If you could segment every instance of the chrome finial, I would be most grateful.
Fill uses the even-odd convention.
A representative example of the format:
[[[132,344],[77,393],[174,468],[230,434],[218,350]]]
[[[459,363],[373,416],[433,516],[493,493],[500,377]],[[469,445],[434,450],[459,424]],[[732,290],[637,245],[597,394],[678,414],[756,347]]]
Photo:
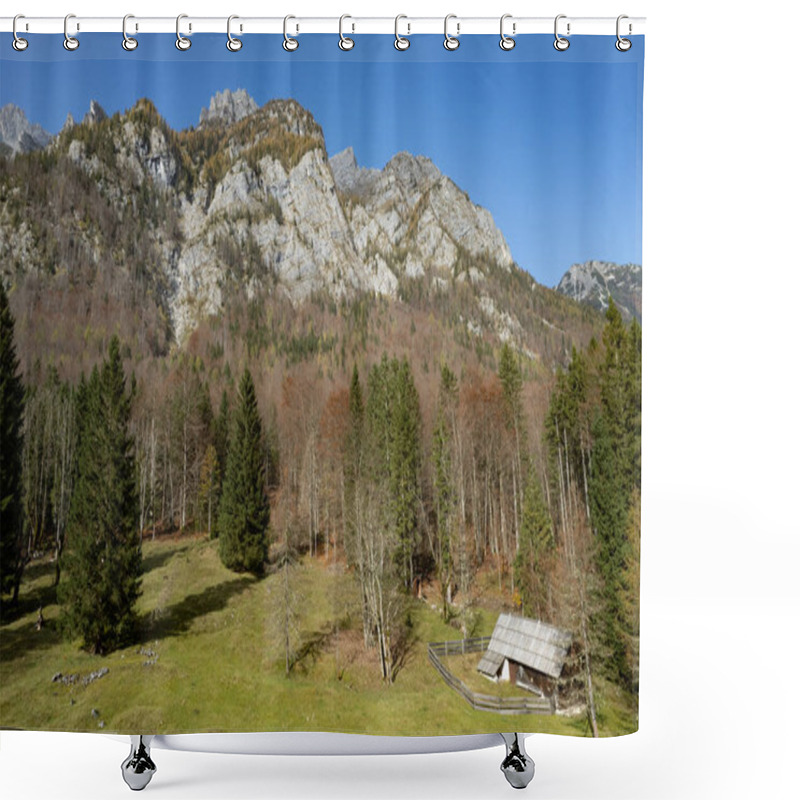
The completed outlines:
[[[502,733],[502,737],[506,746],[506,756],[501,765],[501,770],[504,774],[508,782],[513,788],[522,789],[526,787],[534,777],[535,767],[533,760],[526,754],[523,735],[516,733]]]
[[[154,735],[131,735],[131,749],[128,758],[122,763],[121,768],[124,781],[133,791],[139,791],[145,788],[149,783],[156,771],[156,766],[150,756],[150,745]]]

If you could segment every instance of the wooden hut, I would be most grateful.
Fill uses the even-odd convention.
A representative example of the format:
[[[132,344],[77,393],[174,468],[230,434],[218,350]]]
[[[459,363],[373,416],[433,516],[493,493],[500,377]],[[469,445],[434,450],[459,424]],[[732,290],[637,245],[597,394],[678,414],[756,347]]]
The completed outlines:
[[[541,621],[508,614],[501,614],[493,631],[490,643],[476,669],[492,681],[508,681],[541,695],[551,697],[557,693],[558,681],[572,643],[572,634]]]

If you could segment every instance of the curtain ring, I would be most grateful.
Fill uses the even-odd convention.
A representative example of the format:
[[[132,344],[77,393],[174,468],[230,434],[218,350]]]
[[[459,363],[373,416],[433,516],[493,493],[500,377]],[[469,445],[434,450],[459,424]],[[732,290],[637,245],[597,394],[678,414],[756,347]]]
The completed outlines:
[[[617,40],[615,45],[619,52],[625,52],[631,49],[632,43],[630,39],[622,37],[620,33],[620,24],[623,19],[628,19],[628,15],[621,15],[617,18],[616,27],[616,32]],[[631,26],[629,24],[629,34],[631,30]]]
[[[176,48],[183,52],[190,48],[192,43],[190,39],[181,35],[180,26],[181,20],[188,18],[188,14],[179,14],[176,19]]]
[[[457,18],[457,15],[453,14],[449,14],[445,17],[444,24],[444,36],[445,36],[443,44],[448,51],[456,51],[460,45],[460,41],[457,37],[460,26],[458,22],[456,29],[457,32],[455,37],[450,35],[448,31],[448,24],[450,19]]]
[[[560,14],[555,17],[554,28],[555,39],[554,44],[555,49],[562,52],[567,50],[571,44],[568,39],[560,36],[558,30],[559,20],[568,18],[565,14]],[[567,26],[567,36],[570,32],[570,24],[568,21]]]
[[[64,21],[64,40],[63,45],[66,50],[73,51],[79,47],[79,40],[76,38],[69,35],[68,28],[69,19],[77,18],[75,14],[66,14]]]
[[[136,38],[128,36],[127,31],[127,20],[136,18],[131,14],[127,14],[123,17],[122,26],[122,35],[123,33],[122,46],[128,52],[135,50],[138,46],[138,41]]]
[[[24,15],[19,14],[14,16],[12,26],[12,31],[13,37],[12,46],[16,51],[21,52],[27,49],[29,43],[27,39],[19,37],[17,33],[17,21],[20,19],[25,19]]]
[[[339,33],[340,39],[338,45],[341,50],[346,51],[353,49],[355,43],[353,39],[343,35],[343,24],[345,19],[352,19],[351,15],[345,14],[340,17],[339,24]]]
[[[240,18],[236,15],[232,15],[228,17],[227,28],[227,34],[228,40],[226,44],[227,49],[232,52],[237,52],[242,49],[243,43],[241,39],[232,36],[231,29],[231,21]]]
[[[513,50],[516,44],[515,39],[511,36],[507,36],[504,32],[504,23],[506,19],[512,18],[512,14],[503,14],[500,20],[500,40],[499,45],[502,50],[507,51]],[[515,22],[512,25],[512,32],[515,32]]]
[[[290,36],[288,33],[288,21],[296,19],[293,15],[288,15],[284,18],[283,31],[284,40],[282,44],[283,48],[288,52],[294,52],[299,46],[299,40]]]
[[[407,16],[400,14],[395,19],[395,38],[394,47],[399,51],[406,51],[410,46],[410,39],[399,35],[399,21],[402,19],[407,19]],[[410,33],[410,24],[408,27]]]

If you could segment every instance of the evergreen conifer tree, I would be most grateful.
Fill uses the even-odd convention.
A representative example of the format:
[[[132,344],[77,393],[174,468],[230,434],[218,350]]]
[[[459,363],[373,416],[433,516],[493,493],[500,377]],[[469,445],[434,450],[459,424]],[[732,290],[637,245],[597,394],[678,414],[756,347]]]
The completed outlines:
[[[127,389],[117,336],[110,341],[108,356],[100,369],[95,367],[88,382],[82,380],[77,394],[78,432],[77,473],[68,526],[63,579],[58,588],[58,596],[62,609],[60,623],[66,635],[81,637],[84,647],[92,653],[105,654],[126,641],[132,633],[135,621],[134,606],[141,590],[142,558],[137,525],[137,501],[133,442],[130,434],[131,394]]]
[[[390,425],[390,489],[399,548],[396,558],[402,581],[407,589],[411,588],[414,577],[413,559],[418,543],[417,508],[419,495],[418,490],[420,455],[420,421],[419,398],[408,361],[404,358],[401,363],[393,362],[392,389],[392,409]]]
[[[366,439],[371,480],[386,490],[389,498],[388,523],[392,527],[396,543],[395,562],[400,580],[406,589],[410,589],[413,581],[414,566],[413,561],[419,538],[417,511],[419,499],[420,431],[421,424],[418,394],[407,358],[400,362],[395,358],[390,361],[384,353],[382,360],[371,369],[368,381],[369,390],[366,411]]]
[[[217,531],[216,522],[221,484],[220,469],[216,450],[213,444],[209,443],[206,448],[200,470],[199,503],[200,519],[204,521],[210,538],[217,538]]]
[[[437,551],[435,555],[441,588],[443,617],[446,621],[449,617],[449,604],[452,587],[453,571],[452,525],[455,503],[455,491],[453,474],[452,443],[453,438],[452,421],[453,406],[456,401],[457,382],[455,376],[445,362],[441,368],[439,398],[431,452],[437,537]]]
[[[345,449],[344,468],[344,510],[346,537],[346,547],[349,561],[354,564],[356,551],[355,540],[355,501],[357,488],[361,477],[363,447],[364,403],[358,368],[354,365],[350,384],[348,410],[348,431]]]
[[[501,351],[498,369],[498,374],[503,390],[503,396],[507,425],[513,430],[519,423],[522,411],[522,375],[518,359],[508,342],[504,342]]]
[[[14,343],[14,323],[4,286],[0,280],[0,592],[7,593],[14,589],[19,561],[20,533],[22,521],[22,428],[24,404],[24,388],[18,372],[19,366]]]
[[[593,449],[589,488],[592,523],[598,537],[597,564],[603,579],[602,629],[604,643],[609,653],[609,664],[611,675],[629,686],[632,680],[630,659],[626,657],[626,632],[624,628],[624,593],[627,585],[628,551],[629,546],[627,532],[633,502],[638,504],[638,488],[640,484],[641,412],[641,329],[635,321],[628,329],[612,299],[609,304],[603,336],[605,355],[600,371],[600,407],[592,426]]]
[[[545,616],[547,597],[547,579],[548,561],[555,544],[552,520],[544,500],[540,484],[534,469],[530,467],[527,475],[521,519],[520,534],[520,546],[514,560],[515,584],[519,593],[523,612],[528,615]]]
[[[238,402],[231,421],[232,428],[218,521],[219,535],[219,553],[223,564],[230,569],[258,574],[263,573],[268,556],[268,532],[270,509],[266,488],[263,432],[251,373],[246,368],[239,383]]]
[[[212,433],[213,443],[219,464],[220,475],[224,475],[226,463],[229,440],[230,412],[228,395],[227,390],[223,390],[220,402],[219,412],[213,421],[212,428]]]

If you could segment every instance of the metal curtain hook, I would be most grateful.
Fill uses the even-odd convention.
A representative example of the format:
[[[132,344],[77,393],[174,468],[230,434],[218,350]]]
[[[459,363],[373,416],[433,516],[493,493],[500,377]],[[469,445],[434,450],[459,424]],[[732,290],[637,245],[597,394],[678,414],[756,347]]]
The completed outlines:
[[[448,31],[448,24],[450,19],[457,19],[457,15],[453,14],[449,14],[445,17],[444,24],[444,47],[449,51],[456,51],[460,45],[460,41],[457,37],[460,29],[460,23],[457,23],[456,28],[456,36],[451,36]]]
[[[559,20],[568,18],[565,14],[560,14],[555,17],[554,28],[555,39],[554,44],[555,49],[562,52],[568,49],[570,45],[569,39],[560,36],[558,30],[559,24]],[[567,36],[570,32],[570,24],[568,21],[567,26]]]
[[[123,33],[122,46],[128,52],[135,50],[138,46],[138,39],[128,36],[127,31],[127,20],[136,18],[131,14],[127,14],[123,17],[122,26],[122,35]]]
[[[226,44],[227,49],[232,52],[237,52],[242,49],[243,44],[242,40],[233,36],[231,32],[231,21],[240,18],[236,15],[232,15],[228,17],[227,26],[227,34],[228,40]]]
[[[500,40],[499,45],[502,50],[509,51],[515,47],[516,41],[512,36],[507,36],[504,32],[504,24],[506,19],[512,19],[512,14],[505,14],[501,16],[500,23]],[[516,33],[516,28],[515,23],[512,23],[512,33]]]
[[[399,51],[406,51],[410,46],[410,39],[402,36],[399,33],[399,21],[402,19],[407,19],[407,15],[398,15],[395,19],[395,39],[394,46]],[[407,24],[408,31],[410,34],[410,25]]]
[[[13,38],[12,45],[15,50],[19,52],[23,51],[27,48],[29,43],[27,39],[19,37],[17,33],[17,21],[20,19],[25,19],[24,15],[19,14],[14,16],[12,26],[12,30]]]
[[[66,14],[64,21],[64,40],[63,45],[66,50],[73,51],[79,47],[79,40],[76,38],[69,35],[68,26],[70,18],[71,19],[77,18],[75,14]],[[80,27],[76,25],[76,31]]]
[[[284,40],[282,44],[283,48],[288,52],[294,52],[299,46],[299,40],[290,36],[288,33],[288,21],[296,19],[293,15],[288,15],[284,18],[283,31]]]
[[[352,19],[351,15],[345,14],[340,17],[339,24],[339,34],[340,38],[338,44],[341,50],[348,51],[354,47],[354,39],[344,36],[343,29],[343,24],[345,19]]]
[[[620,24],[623,19],[629,19],[628,15],[621,15],[617,18],[616,25],[616,32],[617,40],[615,45],[619,52],[625,52],[631,49],[632,43],[630,39],[622,37],[620,33]],[[631,33],[632,27],[629,22],[629,34]]]
[[[176,48],[182,51],[188,50],[191,46],[191,40],[181,34],[180,27],[181,20],[188,18],[188,14],[179,14],[176,19]]]

